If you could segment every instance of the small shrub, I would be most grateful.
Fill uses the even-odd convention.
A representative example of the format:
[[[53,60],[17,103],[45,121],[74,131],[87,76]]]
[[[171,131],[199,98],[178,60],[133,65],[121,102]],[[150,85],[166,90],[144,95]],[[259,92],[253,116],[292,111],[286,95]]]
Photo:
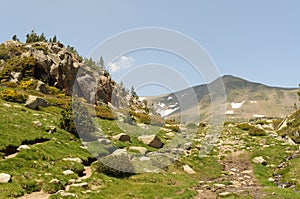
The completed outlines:
[[[277,129],[281,123],[282,121],[283,120],[276,119],[274,120],[272,120],[273,125],[275,129]]]
[[[11,72],[20,72],[22,73],[24,77],[29,77],[33,76],[33,69],[36,64],[36,62],[35,58],[31,57],[25,57],[23,58],[19,56],[15,57],[13,57],[8,60],[7,61],[4,66],[2,70],[0,72],[0,79],[9,79],[10,77]]]
[[[53,86],[50,86],[46,85],[46,88],[50,95],[58,95],[60,92],[61,91],[57,88]]]
[[[26,80],[22,80],[19,85],[19,88],[26,90],[27,90],[33,85],[33,81],[29,80],[25,81]]]
[[[259,120],[254,123],[256,124],[263,125],[268,124],[266,120]]]
[[[242,130],[248,131],[249,130],[253,128],[254,127],[247,123],[243,123],[239,124],[236,126]]]
[[[173,125],[174,124],[178,124],[178,121],[177,123],[175,119],[168,119],[164,122],[167,124]]]
[[[175,132],[180,132],[180,128],[179,125],[168,125],[164,127],[167,128]]]
[[[12,88],[17,88],[18,86],[18,84],[14,82],[8,82],[3,79],[5,81],[1,82],[1,86]]]
[[[99,105],[101,106],[96,106],[95,109],[95,116],[102,119],[110,120],[114,120],[115,118],[115,117],[112,111],[109,107],[103,106]]]
[[[57,97],[60,98],[64,98],[66,95],[62,93],[58,94],[57,93]]]
[[[11,89],[6,89],[2,91],[0,97],[1,95],[1,98],[7,101],[14,102],[22,103],[26,102],[26,101],[28,97],[28,95],[23,93],[20,93],[15,90]]]
[[[69,103],[70,103],[71,99],[72,98],[50,98],[50,97],[45,99],[53,106],[59,107],[62,108],[67,108]]]
[[[266,132],[262,129],[258,128],[255,127],[255,128],[250,129],[248,133],[249,135],[254,136],[266,136]]]
[[[64,189],[64,184],[63,184],[60,182],[56,184],[52,183],[48,183],[43,185],[43,191],[50,194],[53,194],[60,190]]]
[[[129,114],[134,117],[135,121],[140,123],[149,124],[157,126],[163,126],[165,123],[164,119],[162,117],[158,116],[145,114],[143,113],[139,113],[132,111],[130,111]]]
[[[90,116],[89,115],[88,111],[76,98],[71,102],[73,103],[69,103],[66,109],[62,110],[61,115],[60,122],[59,124],[60,128],[64,129],[79,138],[79,137],[85,141],[94,140],[94,137],[92,133],[95,132],[96,129]],[[74,111],[72,110],[75,109]]]

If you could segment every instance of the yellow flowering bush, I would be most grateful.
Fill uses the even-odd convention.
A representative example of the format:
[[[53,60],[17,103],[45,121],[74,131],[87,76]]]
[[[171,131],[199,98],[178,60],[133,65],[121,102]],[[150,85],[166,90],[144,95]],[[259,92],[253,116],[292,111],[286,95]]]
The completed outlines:
[[[0,95],[1,98],[7,101],[22,103],[26,102],[26,101],[28,97],[28,95],[23,93],[20,93],[15,90],[11,89],[6,89],[2,91]]]
[[[19,85],[19,88],[26,90],[30,88],[31,85],[33,85],[33,82],[31,80],[27,80],[27,81],[22,80]]]

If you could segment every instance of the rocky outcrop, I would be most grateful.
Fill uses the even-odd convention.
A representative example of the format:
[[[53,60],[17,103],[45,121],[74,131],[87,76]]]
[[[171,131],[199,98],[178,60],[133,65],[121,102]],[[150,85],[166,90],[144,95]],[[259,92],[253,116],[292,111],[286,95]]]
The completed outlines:
[[[47,90],[45,84],[52,86],[64,91],[69,95],[75,94],[86,99],[88,102],[99,103],[107,103],[112,101],[112,94],[116,84],[112,79],[108,72],[100,68],[90,67],[83,63],[81,59],[75,54],[71,52],[60,43],[55,43],[37,42],[28,44],[24,44],[20,42],[8,41],[3,44],[7,47],[19,49],[17,54],[9,54],[7,59],[1,59],[2,67],[6,61],[13,56],[18,56],[21,58],[34,58],[35,62],[34,66],[30,71],[32,78],[39,80],[36,90],[47,94]],[[10,81],[18,83],[26,75],[19,71],[13,71],[10,75]]]
[[[25,107],[35,110],[39,108],[37,107],[48,107],[50,105],[48,101],[42,98],[35,96],[30,95],[27,100],[25,104]]]

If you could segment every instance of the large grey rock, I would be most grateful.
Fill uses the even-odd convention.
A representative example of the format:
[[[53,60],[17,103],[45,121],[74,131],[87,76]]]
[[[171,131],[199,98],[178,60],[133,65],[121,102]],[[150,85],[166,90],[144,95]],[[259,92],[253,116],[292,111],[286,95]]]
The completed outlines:
[[[29,95],[29,96],[25,104],[25,107],[35,110],[39,108],[37,107],[46,107],[50,106],[49,102],[46,100],[42,98],[35,96]]]
[[[4,173],[0,173],[0,183],[8,183],[10,181],[11,177],[11,175],[9,174]]]
[[[163,144],[159,138],[155,135],[142,135],[144,136],[140,136],[139,135],[138,140],[149,146],[156,148],[160,148],[164,145]]]
[[[48,92],[46,86],[46,84],[44,82],[40,81],[37,82],[36,91],[37,91],[41,92],[45,94],[49,93]]]

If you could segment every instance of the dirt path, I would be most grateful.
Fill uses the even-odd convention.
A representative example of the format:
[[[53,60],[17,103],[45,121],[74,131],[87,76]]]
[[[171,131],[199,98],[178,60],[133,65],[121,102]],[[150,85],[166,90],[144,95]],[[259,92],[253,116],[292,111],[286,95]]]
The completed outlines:
[[[236,137],[228,128],[228,131],[223,132],[221,140],[218,146],[217,145],[219,153],[217,156],[221,165],[223,165],[223,171],[221,176],[216,179],[209,181],[200,181],[198,186],[195,188],[198,192],[197,199],[213,199],[217,198],[233,196],[257,198],[264,198],[260,194],[260,186],[257,179],[255,178],[251,162],[250,154],[242,149],[245,145],[244,141]]]
[[[76,182],[77,182],[77,183],[82,181],[83,180],[90,178],[92,175],[92,170],[90,166],[85,166],[84,169],[84,173],[83,171],[84,176],[77,178]],[[71,186],[74,185],[76,185],[76,183],[74,183],[70,185],[67,185],[65,188],[66,191],[69,191]]]
[[[223,166],[224,164],[224,168],[222,176],[209,182],[201,182],[199,186],[196,188],[199,194],[196,198],[199,199],[209,199],[218,198],[222,196],[238,195],[239,196],[251,196],[251,198],[260,198],[259,195],[260,187],[253,173],[251,162],[249,160],[249,155],[245,153],[236,152],[227,156],[224,160],[220,161]]]
[[[42,192],[33,192],[35,193],[27,194],[19,198],[20,199],[48,199],[50,195],[50,194]]]

